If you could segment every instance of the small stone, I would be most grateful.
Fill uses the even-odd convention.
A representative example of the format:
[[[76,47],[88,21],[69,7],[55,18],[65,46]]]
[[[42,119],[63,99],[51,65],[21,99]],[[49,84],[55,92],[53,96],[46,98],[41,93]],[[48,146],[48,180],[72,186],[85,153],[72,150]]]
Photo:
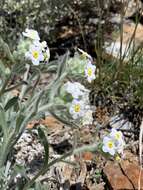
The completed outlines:
[[[139,189],[138,184],[139,186],[139,176],[140,178],[140,189],[143,189],[143,169],[142,171],[139,165],[137,159],[132,153],[126,152],[125,155],[126,160],[122,160],[119,165],[119,163],[108,161],[104,169],[104,173],[107,178],[109,184],[111,188],[115,190],[134,189]]]
[[[124,174],[123,174],[121,169],[118,163],[113,163],[115,162],[108,161],[104,169],[104,173],[108,181],[110,188],[112,188],[114,190],[125,190],[125,189],[129,190],[134,189],[132,184]]]
[[[63,124],[59,121],[53,117],[51,116],[47,116],[45,119],[40,122],[42,124],[50,130],[50,131],[54,131],[55,133],[56,129],[58,131],[62,129],[63,128]]]
[[[90,25],[91,24],[97,25],[99,21],[99,18],[90,18],[89,21]]]

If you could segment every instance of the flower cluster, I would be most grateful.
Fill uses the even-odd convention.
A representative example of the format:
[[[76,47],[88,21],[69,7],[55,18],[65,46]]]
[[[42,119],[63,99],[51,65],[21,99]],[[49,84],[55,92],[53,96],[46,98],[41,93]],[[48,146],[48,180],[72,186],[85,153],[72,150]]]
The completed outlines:
[[[44,61],[47,62],[49,61],[50,56],[50,52],[48,47],[46,41],[40,42],[40,38],[38,32],[34,30],[30,29],[26,29],[24,33],[23,31],[23,36],[24,36],[30,39],[31,41],[31,42],[29,49],[30,50],[25,53],[25,57],[30,60],[31,60],[34,65],[39,65],[39,63]]]
[[[121,131],[118,131],[115,129],[113,127],[109,135],[104,137],[103,141],[103,145],[102,148],[103,152],[108,153],[113,156],[115,155],[122,154],[123,154],[123,150],[125,145],[125,143],[123,135]]]
[[[81,49],[77,49],[79,50],[79,54],[77,51],[74,56],[74,57],[69,59],[68,63],[69,63],[70,68],[72,68],[71,73],[71,74],[77,76],[75,75],[79,76],[78,75],[85,77],[90,84],[96,77],[95,75],[96,67],[93,63],[93,60],[91,56],[82,50]]]
[[[69,112],[72,115],[73,119],[82,119],[82,124],[85,125],[92,124],[93,121],[92,112],[90,109],[88,97],[89,97],[89,90],[87,89],[81,84],[77,82],[70,82],[68,81],[64,86],[66,92],[72,96],[72,101],[70,105]]]
[[[69,82],[65,83],[64,87],[67,92],[72,95],[73,98],[78,99],[82,97],[86,94],[89,93],[89,90],[88,90],[82,85],[78,82],[71,82],[67,81]]]

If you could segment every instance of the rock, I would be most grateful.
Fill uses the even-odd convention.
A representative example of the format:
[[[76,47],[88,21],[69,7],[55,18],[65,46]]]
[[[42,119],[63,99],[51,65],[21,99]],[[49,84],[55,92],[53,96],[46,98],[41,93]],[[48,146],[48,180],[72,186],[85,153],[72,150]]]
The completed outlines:
[[[94,158],[94,154],[90,152],[84,152],[83,154],[82,152],[82,157],[84,161],[90,161]]]
[[[96,184],[88,185],[88,189],[91,190],[105,190],[104,184],[105,185],[104,183],[99,183],[101,184]]]
[[[77,179],[76,183],[81,183],[83,186],[86,178],[87,172],[87,168],[85,162],[81,161],[80,164],[80,173]]]
[[[143,189],[143,170],[141,170],[136,157],[132,154],[128,152],[126,152],[124,156],[126,159],[127,160],[123,160],[119,163],[111,162],[113,161],[108,161],[105,166],[104,171],[103,171],[107,179],[108,183],[113,190],[122,190],[126,189],[129,190],[134,189],[138,189],[139,179],[139,174],[140,176],[140,189]]]
[[[131,183],[125,175],[123,174],[121,169],[118,163],[113,163],[115,162],[108,161],[104,169],[104,173],[108,181],[110,187],[114,190],[125,190],[125,189],[129,190],[133,189],[133,187]]]
[[[130,163],[129,161],[123,161],[125,162],[121,162],[121,166],[125,174],[130,180],[132,183],[134,187],[134,189],[138,189],[138,184],[140,172],[140,168],[139,165]],[[140,179],[140,184],[142,190],[143,188],[143,171],[142,169]]]
[[[124,43],[129,43],[129,42],[131,39],[135,31],[135,46],[139,46],[142,45],[143,41],[143,26],[140,24],[137,25],[131,22],[127,23],[124,23],[123,26],[123,43],[126,44]],[[119,37],[117,41],[121,40],[120,39],[120,37]]]
[[[116,24],[120,24],[121,22],[121,18],[120,14],[113,14],[110,20],[111,23]]]
[[[130,151],[126,151],[125,149],[124,154],[124,158],[130,162],[136,165],[137,163],[138,165],[139,159],[137,155],[136,156],[132,153]]]
[[[59,121],[53,117],[51,116],[47,116],[45,119],[40,122],[40,123],[44,125],[50,129],[56,131],[57,130],[61,130],[63,128],[63,124]]]
[[[112,116],[109,121],[109,122],[111,126],[112,127],[118,129],[127,130],[131,130],[133,126],[132,123],[124,119],[122,115],[114,115],[116,116]]]
[[[33,130],[30,134],[27,129],[24,132],[14,147],[15,151],[15,155],[14,155],[16,163],[19,164],[23,165],[30,164],[34,159],[35,161],[38,160],[43,159],[44,149],[43,145],[39,142],[39,140],[37,136],[37,131],[35,131]]]
[[[35,127],[36,125],[41,124],[48,128],[49,129],[53,131],[59,130],[58,131],[62,129],[63,128],[63,124],[52,116],[47,116],[45,119],[37,120],[30,122],[27,126],[28,129],[31,129]]]
[[[55,177],[59,183],[64,187],[62,187],[63,189],[70,189],[68,188],[67,187],[67,186],[69,186],[73,183],[72,180],[72,176],[74,172],[74,166],[63,162],[64,163],[56,163],[55,166],[52,167],[52,170],[54,170],[52,173],[53,177]],[[74,162],[74,156],[70,156],[67,160],[68,161]],[[65,187],[66,185],[66,187],[66,188]]]
[[[120,31],[115,40],[109,45],[105,44],[105,53],[108,55],[118,59],[120,58],[120,54],[121,54],[121,57],[124,57],[124,62],[128,62],[131,57],[133,49],[134,51],[138,48],[143,46],[143,26],[140,24],[137,25],[130,21],[127,21],[123,23],[123,27],[122,42],[122,48],[121,52],[120,52],[121,44],[121,38]],[[131,41],[132,37],[134,39]]]

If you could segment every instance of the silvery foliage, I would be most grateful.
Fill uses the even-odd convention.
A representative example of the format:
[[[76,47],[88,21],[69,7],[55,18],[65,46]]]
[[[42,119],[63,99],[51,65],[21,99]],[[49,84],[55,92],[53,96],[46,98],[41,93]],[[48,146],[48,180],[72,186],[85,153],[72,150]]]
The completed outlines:
[[[34,178],[32,182],[27,179],[26,172],[25,168],[17,164],[13,164],[10,155],[14,155],[12,153],[14,146],[20,138],[29,122],[42,117],[46,115],[46,113],[50,113],[70,126],[74,124],[72,119],[68,115],[66,106],[59,101],[54,101],[58,98],[60,89],[63,84],[63,81],[66,80],[67,74],[69,78],[67,62],[69,55],[68,51],[64,56],[59,57],[57,60],[44,64],[37,66],[34,65],[22,57],[21,54],[18,57],[18,52],[11,53],[8,45],[0,37],[0,42],[3,52],[7,58],[7,62],[3,62],[3,60],[0,60],[0,189],[7,189],[14,181],[16,177],[22,176],[27,183],[23,188],[24,189],[28,189],[34,182]],[[39,126],[38,131],[39,137],[44,147],[45,151],[45,158],[43,166],[38,175],[42,175],[45,171],[48,166],[49,149],[47,139],[43,130]],[[42,74],[47,72],[54,75],[54,79],[43,89],[38,84],[40,80]],[[45,189],[41,184],[37,184],[34,189]],[[58,113],[64,113],[64,117]],[[22,188],[17,186],[15,188]]]

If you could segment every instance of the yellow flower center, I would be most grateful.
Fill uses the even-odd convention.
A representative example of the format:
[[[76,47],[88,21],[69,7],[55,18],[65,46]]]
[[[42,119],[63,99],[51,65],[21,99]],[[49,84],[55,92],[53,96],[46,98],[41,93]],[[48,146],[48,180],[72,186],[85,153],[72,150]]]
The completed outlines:
[[[115,158],[116,161],[120,161],[121,160],[120,156],[117,155]]]
[[[89,77],[90,76],[92,75],[92,69],[90,68],[89,67],[87,72]]]
[[[113,142],[111,141],[108,142],[108,147],[111,148],[113,148]]]
[[[115,136],[115,137],[118,141],[120,138],[120,133],[116,133]]]
[[[49,59],[49,55],[48,54],[44,54],[44,57],[46,60]]]
[[[76,112],[80,112],[80,105],[78,104],[74,106],[74,111]]]
[[[37,59],[39,55],[38,51],[33,51],[32,54],[35,59]]]

